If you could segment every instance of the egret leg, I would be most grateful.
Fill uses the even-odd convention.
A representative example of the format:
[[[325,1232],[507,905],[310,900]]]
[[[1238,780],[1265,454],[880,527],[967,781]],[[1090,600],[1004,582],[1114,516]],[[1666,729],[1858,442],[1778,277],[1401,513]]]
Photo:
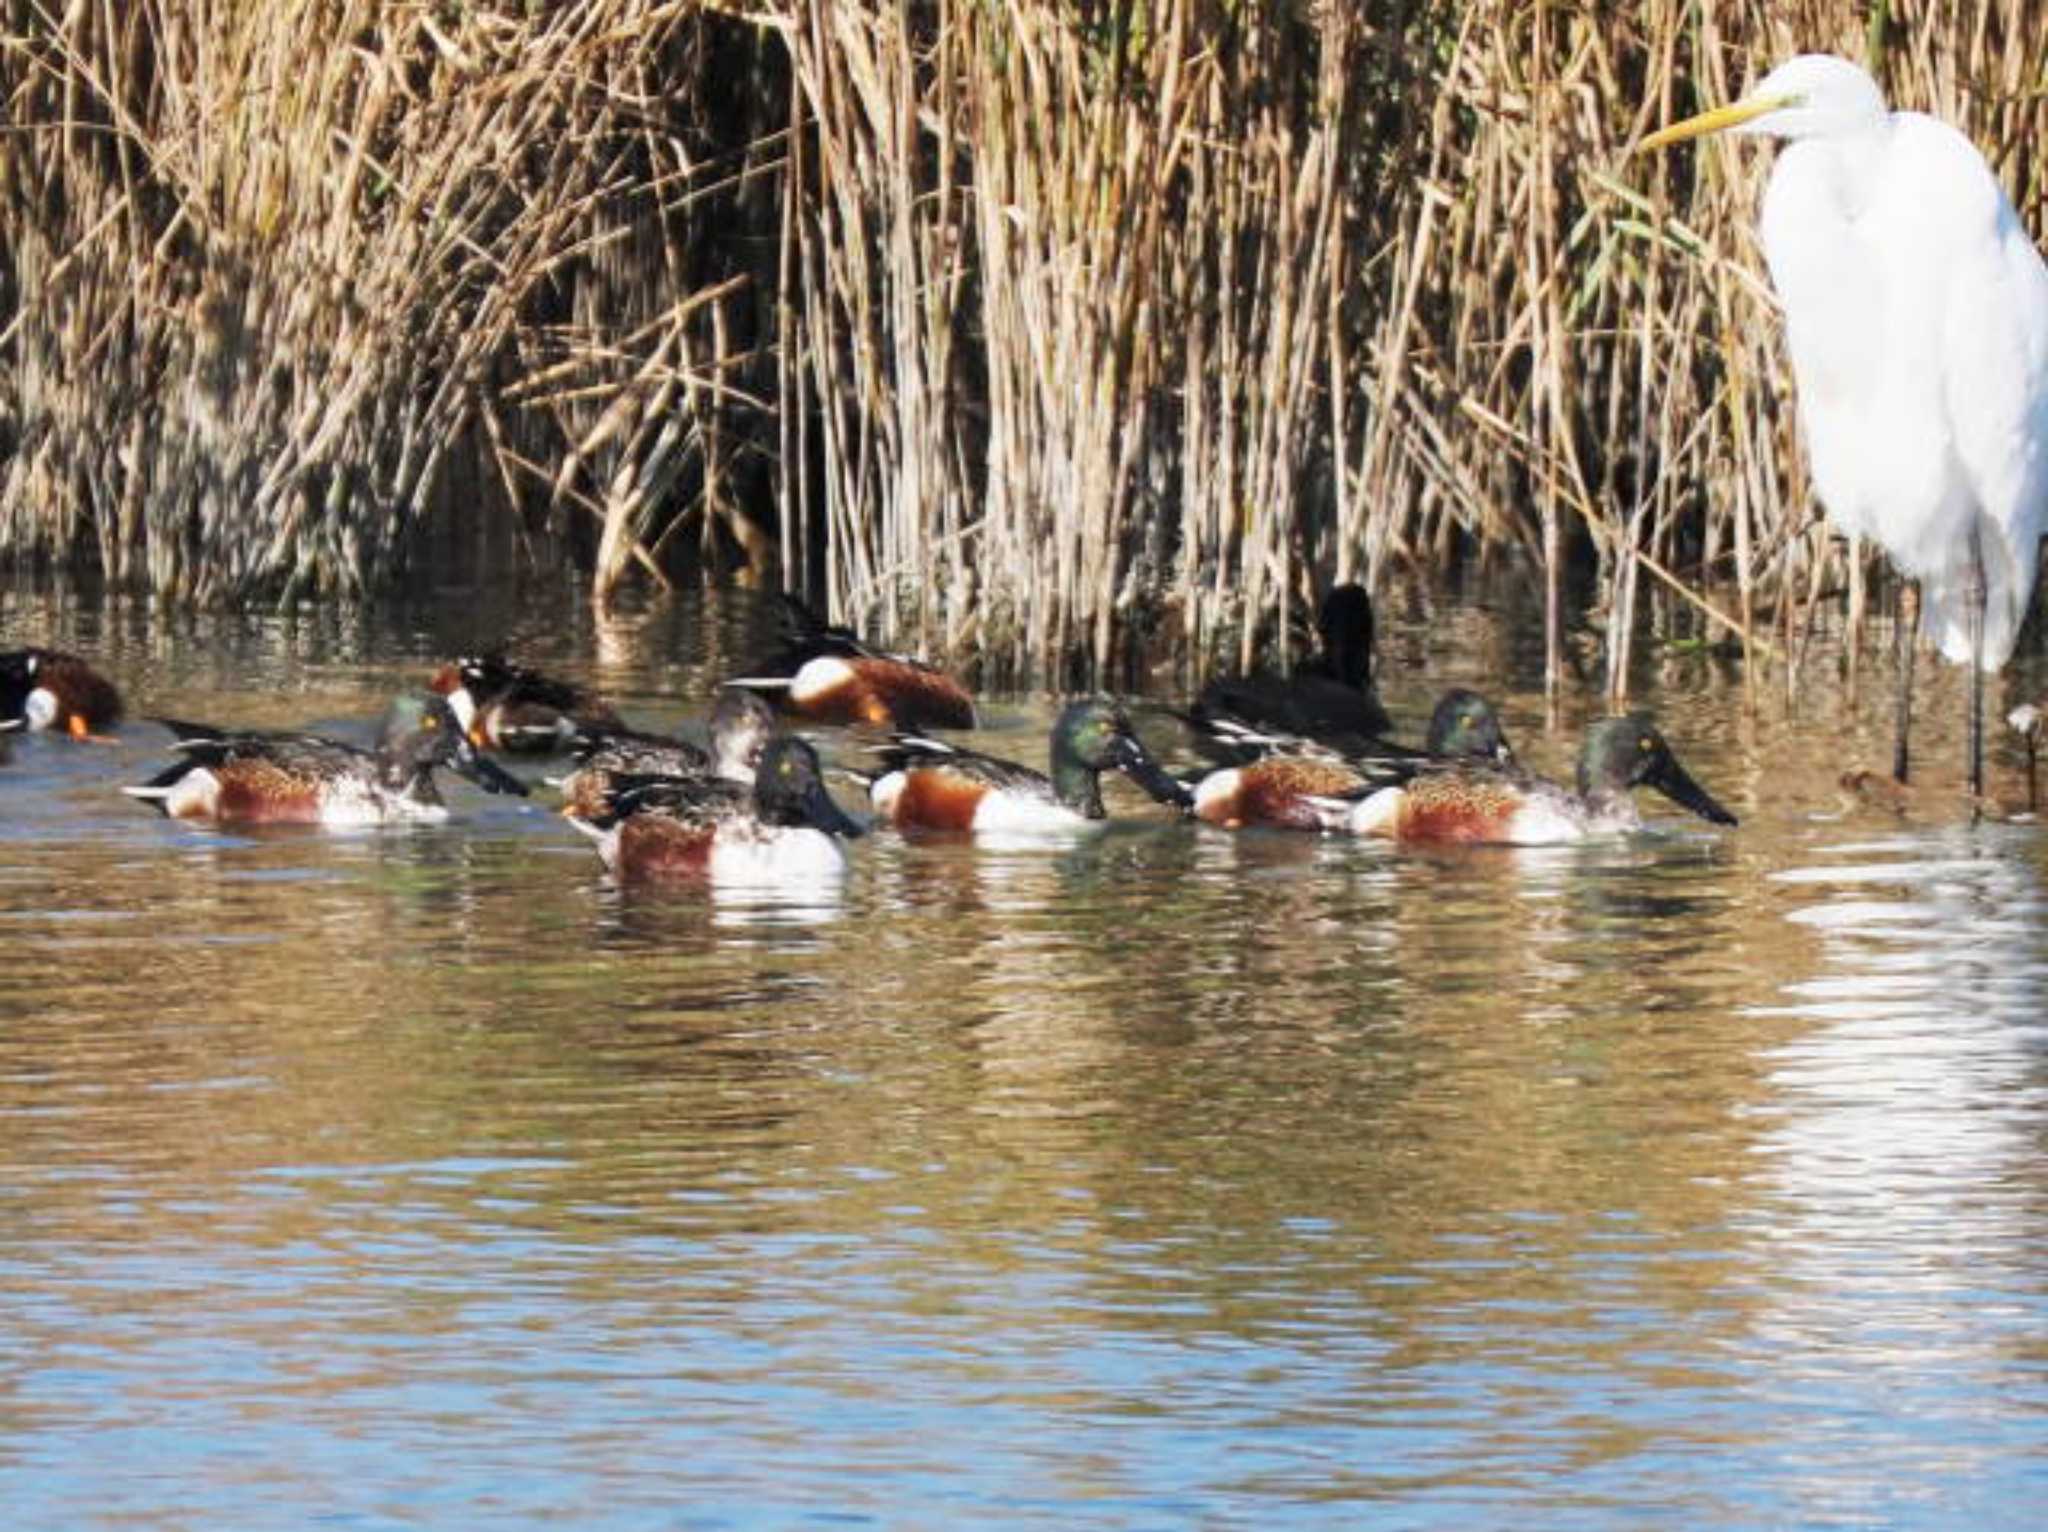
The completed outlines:
[[[1983,795],[1983,718],[1984,702],[1983,667],[1988,584],[1983,561],[1980,530],[1973,526],[1970,536],[1970,562],[1967,574],[1966,617],[1971,654],[1968,717],[1968,766],[1973,818],[1980,814]]]
[[[1897,678],[1895,718],[1893,779],[1904,785],[1909,779],[1909,728],[1914,661],[1920,601],[1918,581],[1906,581],[1898,589],[1895,628],[1895,655]]]

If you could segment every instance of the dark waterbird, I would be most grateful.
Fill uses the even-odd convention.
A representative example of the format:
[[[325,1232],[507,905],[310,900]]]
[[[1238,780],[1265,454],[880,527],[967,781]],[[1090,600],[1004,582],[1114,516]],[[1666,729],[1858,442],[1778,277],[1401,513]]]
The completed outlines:
[[[118,722],[124,711],[119,691],[80,656],[59,650],[30,646],[0,653],[0,719],[13,720],[29,730],[55,730],[77,738],[89,738]]]
[[[1320,798],[1349,797],[1406,780],[1430,767],[1464,762],[1511,768],[1516,762],[1492,705],[1469,689],[1453,688],[1438,699],[1422,750],[1381,741],[1367,754],[1348,756],[1297,736],[1250,731],[1237,726],[1219,726],[1231,748],[1251,754],[1244,763],[1207,772],[1194,786],[1194,814],[1207,822],[1231,828],[1253,825],[1310,830],[1327,829],[1327,812],[1315,801]]]
[[[977,716],[971,696],[959,682],[922,660],[873,648],[846,627],[830,624],[793,595],[785,593],[782,647],[725,684],[764,693],[789,712],[818,723],[907,730],[975,728]]]
[[[1643,826],[1631,789],[1647,785],[1712,824],[1734,826],[1738,820],[1686,772],[1646,711],[1598,721],[1589,728],[1578,758],[1575,790],[1519,770],[1470,766],[1418,771],[1402,783],[1344,797],[1317,800],[1326,828],[1402,842],[1541,845],[1634,831]]]
[[[710,751],[684,740],[624,729],[591,731],[577,735],[568,746],[578,768],[563,778],[549,780],[563,793],[563,813],[588,818],[598,814],[614,783],[624,778],[681,778],[705,776],[751,785],[763,751],[778,731],[772,710],[762,697],[727,687],[714,708],[709,724]]]
[[[147,783],[122,789],[173,817],[244,823],[307,823],[357,825],[403,820],[434,821],[448,817],[432,773],[444,766],[492,793],[524,795],[527,787],[475,750],[443,697],[427,695],[397,699],[386,716],[373,750],[310,733],[230,730],[188,721],[157,719],[174,732],[180,759]]]
[[[786,734],[767,743],[749,785],[707,775],[683,777],[621,777],[609,784],[593,813],[571,813],[570,822],[593,839],[607,868],[622,878],[708,877],[715,881],[800,881],[835,878],[846,866],[840,840],[861,836],[864,828],[839,808],[826,788],[819,758],[809,742]]]
[[[461,658],[441,668],[430,682],[430,689],[445,696],[471,742],[479,747],[519,753],[545,754],[566,748],[577,735],[626,727],[610,703],[585,686],[548,676],[497,655]]]
[[[1211,680],[1190,706],[1188,716],[1208,740],[1205,747],[1220,764],[1241,764],[1244,758],[1223,747],[1214,726],[1232,724],[1311,740],[1347,754],[1367,753],[1390,732],[1391,721],[1373,688],[1374,614],[1371,599],[1363,586],[1348,582],[1334,587],[1323,600],[1318,621],[1320,648],[1286,676],[1265,672]]]
[[[1021,833],[1075,829],[1106,818],[1099,780],[1105,771],[1120,770],[1155,800],[1185,811],[1193,802],[1187,786],[1161,768],[1136,734],[1126,710],[1111,701],[1095,699],[1069,703],[1052,729],[1049,775],[1005,759],[906,734],[878,752],[883,766],[870,779],[870,795],[880,818],[898,826]]]

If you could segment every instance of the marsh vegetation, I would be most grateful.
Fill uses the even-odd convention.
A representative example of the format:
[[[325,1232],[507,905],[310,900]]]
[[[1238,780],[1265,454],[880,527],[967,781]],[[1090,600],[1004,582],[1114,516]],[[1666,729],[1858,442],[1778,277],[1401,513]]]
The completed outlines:
[[[595,586],[732,577],[804,587],[861,627],[1011,675],[1088,678],[1157,648],[1240,662],[1289,629],[1314,585],[1507,560],[1550,589],[1553,653],[1565,589],[1598,600],[1618,676],[1647,590],[1669,635],[1740,641],[1790,675],[1818,618],[1859,620],[1865,555],[1830,540],[1807,496],[1786,372],[1749,222],[1770,157],[1725,144],[1669,161],[1626,157],[1646,127],[1735,93],[1779,56],[1824,47],[1868,61],[1894,101],[1947,116],[1985,148],[2031,228],[2040,226],[2048,12],[2011,0],[1942,7],[1847,4],[1596,7],[1513,0],[1397,4],[821,3],[815,0],[588,0],[579,6],[320,0],[283,8],[204,0],[50,6],[7,0],[0,105],[0,551],[201,603],[363,592],[452,560],[579,561]]]

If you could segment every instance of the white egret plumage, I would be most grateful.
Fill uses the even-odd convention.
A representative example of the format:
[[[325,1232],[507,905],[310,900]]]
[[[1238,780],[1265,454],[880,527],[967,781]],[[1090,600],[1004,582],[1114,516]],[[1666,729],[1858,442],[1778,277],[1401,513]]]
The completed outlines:
[[[1777,67],[1740,101],[1666,127],[1643,141],[1645,150],[1726,129],[1785,138],[1765,196],[1759,230],[1772,281],[1783,303],[1788,346],[1815,489],[1836,527],[1877,541],[1903,576],[1920,584],[1923,610],[1947,659],[1969,664],[1971,792],[1982,797],[1982,673],[2002,669],[2014,646],[2034,587],[2039,539],[2048,528],[2048,271],[1981,153],[1957,130],[1923,113],[1890,112],[1870,75],[1839,57],[1804,54]],[[1902,649],[1894,773],[1906,779],[1911,630]]]

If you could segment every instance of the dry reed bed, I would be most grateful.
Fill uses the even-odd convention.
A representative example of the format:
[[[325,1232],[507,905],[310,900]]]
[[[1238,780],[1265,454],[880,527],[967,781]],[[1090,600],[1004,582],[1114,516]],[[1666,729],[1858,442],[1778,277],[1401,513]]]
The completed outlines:
[[[414,525],[480,500],[543,524],[589,507],[604,520],[598,563],[612,578],[688,459],[715,456],[726,419],[764,405],[730,384],[731,332],[705,317],[745,277],[676,271],[665,230],[701,174],[669,96],[709,63],[693,54],[695,6],[597,3],[535,13],[329,0],[277,8],[214,0],[69,5],[61,14],[16,0],[0,57],[9,131],[0,141],[0,201],[9,235],[0,349],[14,412],[0,474],[0,542],[13,554],[71,555],[82,541],[109,577],[196,600],[366,589],[392,574]]]
[[[797,0],[435,6],[343,0],[272,9],[214,0],[12,4],[1,59],[0,201],[9,235],[0,274],[0,544],[13,553],[88,551],[110,575],[198,599],[369,587],[392,573],[422,526],[577,533],[602,593],[634,566],[668,579],[685,529],[714,564],[814,588],[851,621],[1012,674],[1087,681],[1164,637],[1201,660],[1247,660],[1328,581],[1505,554],[1548,582],[1556,631],[1566,575],[1589,577],[1603,599],[1618,680],[1645,590],[1677,592],[1658,620],[1797,659],[1822,593],[1861,588],[1862,560],[1829,544],[1808,501],[1777,329],[1750,228],[1769,155],[1740,142],[1643,163],[1625,153],[1647,125],[1733,95],[1773,60],[1815,46],[1868,59],[1895,101],[1949,116],[1986,147],[2031,227],[2040,227],[2048,12],[2019,0],[1866,8],[1839,1],[1598,7],[1515,0],[1399,5],[849,3]]]

